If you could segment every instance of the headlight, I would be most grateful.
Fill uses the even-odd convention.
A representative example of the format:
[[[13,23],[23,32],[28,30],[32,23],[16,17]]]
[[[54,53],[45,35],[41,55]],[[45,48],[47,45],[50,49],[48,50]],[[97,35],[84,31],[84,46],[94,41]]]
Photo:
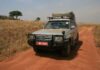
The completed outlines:
[[[35,36],[32,34],[28,34],[28,39],[35,39]]]
[[[54,41],[57,42],[62,42],[63,41],[63,37],[55,37]]]

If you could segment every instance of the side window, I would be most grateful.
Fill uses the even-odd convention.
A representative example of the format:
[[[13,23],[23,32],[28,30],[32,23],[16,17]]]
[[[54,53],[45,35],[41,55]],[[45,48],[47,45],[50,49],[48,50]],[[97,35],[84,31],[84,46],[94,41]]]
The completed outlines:
[[[74,20],[71,20],[71,26],[73,26],[77,27],[77,26]]]

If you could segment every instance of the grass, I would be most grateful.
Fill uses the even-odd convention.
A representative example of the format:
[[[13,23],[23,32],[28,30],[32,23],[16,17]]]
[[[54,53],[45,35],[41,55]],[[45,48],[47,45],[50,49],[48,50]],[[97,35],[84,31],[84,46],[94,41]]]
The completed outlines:
[[[79,24],[79,28],[86,27],[94,26],[93,32],[95,39],[94,37],[96,47],[100,47],[100,24],[92,24],[88,23],[90,24]]]
[[[94,32],[95,38],[95,42],[97,47],[100,47],[100,24],[96,25],[95,26]]]
[[[34,31],[40,29],[40,27],[46,22],[39,22],[25,21],[21,21],[15,20],[17,21],[9,20],[0,20],[0,61],[2,61],[2,60],[18,53],[23,51],[24,50],[28,49],[29,48],[31,47],[27,44],[27,39],[26,34]]]
[[[46,23],[44,22],[40,22],[26,21],[11,20],[0,20],[0,61],[1,61],[11,56],[16,55],[16,54],[26,50],[30,48],[31,48],[27,43],[27,41],[26,34],[34,31],[40,29],[40,27],[44,24]],[[82,25],[84,24],[79,24],[79,28],[91,26],[95,26],[95,29],[92,31],[94,31],[95,39],[96,46],[100,46],[100,24],[96,25],[98,24],[86,24]]]

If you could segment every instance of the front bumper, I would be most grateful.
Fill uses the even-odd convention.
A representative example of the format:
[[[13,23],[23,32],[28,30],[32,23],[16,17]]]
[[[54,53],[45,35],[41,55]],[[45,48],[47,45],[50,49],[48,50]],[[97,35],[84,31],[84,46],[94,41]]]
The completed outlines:
[[[63,35],[59,36],[60,35],[51,36],[51,38],[43,37],[45,36],[37,37],[35,34],[35,39],[28,39],[28,44],[32,46],[34,48],[35,47],[41,49],[60,49],[65,47],[65,43],[67,43],[66,40],[65,40]],[[42,45],[36,45],[36,42],[47,42],[48,43],[48,47],[46,44],[46,46]]]
[[[63,42],[59,42],[49,41],[37,41],[30,39],[32,40],[28,40],[28,44],[32,46],[33,48],[36,47],[40,49],[50,49],[48,50],[53,49],[53,50],[56,49],[60,49],[64,47],[65,43],[63,40]],[[38,45],[36,45],[36,42],[47,42],[48,44],[48,46]]]

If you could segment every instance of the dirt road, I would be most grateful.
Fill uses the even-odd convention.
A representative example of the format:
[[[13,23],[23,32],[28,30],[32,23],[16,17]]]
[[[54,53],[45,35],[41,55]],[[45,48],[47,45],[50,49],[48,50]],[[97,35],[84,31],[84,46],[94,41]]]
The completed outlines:
[[[80,35],[80,40],[79,45],[78,45],[76,50],[73,51],[70,57],[66,57],[66,58],[60,56],[59,54],[51,52],[49,53],[50,52],[45,52],[41,54],[35,55],[35,52],[31,49],[24,52],[8,59],[1,62],[0,63],[0,70],[100,70],[100,60],[99,56],[97,52],[97,50],[94,43],[92,31],[93,27],[85,28],[87,27],[80,29],[79,33]],[[77,51],[77,53],[73,53],[76,51]]]

